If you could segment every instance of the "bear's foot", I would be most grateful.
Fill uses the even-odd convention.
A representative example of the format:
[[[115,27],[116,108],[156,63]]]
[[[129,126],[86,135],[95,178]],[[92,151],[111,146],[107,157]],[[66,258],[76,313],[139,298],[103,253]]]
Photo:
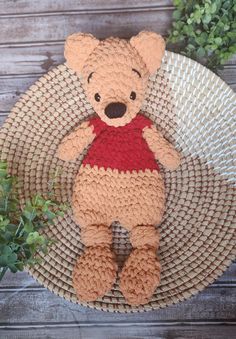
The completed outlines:
[[[111,289],[116,279],[117,265],[114,259],[114,255],[111,250],[109,246],[92,246],[87,248],[86,248],[84,253],[77,261],[73,271],[73,286],[79,299],[83,301],[93,301],[102,296]]]
[[[147,303],[150,299],[160,282],[160,274],[161,266],[157,258],[156,254],[156,250],[152,247],[145,247],[133,249],[129,257],[126,262],[120,275],[120,288],[127,302],[131,305],[141,305]]]

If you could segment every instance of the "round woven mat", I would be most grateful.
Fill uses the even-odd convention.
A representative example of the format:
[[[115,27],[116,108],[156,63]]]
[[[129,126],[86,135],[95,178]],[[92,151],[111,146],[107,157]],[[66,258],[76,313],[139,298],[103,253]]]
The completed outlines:
[[[212,282],[226,269],[235,255],[235,181],[236,166],[235,161],[236,144],[235,139],[235,94],[221,79],[199,64],[187,58],[167,51],[162,67],[150,80],[143,111],[157,124],[164,134],[182,153],[182,165],[177,171],[171,172],[163,170],[167,191],[167,206],[163,221],[160,226],[161,238],[159,253],[162,266],[161,283],[149,303],[139,307],[132,307],[127,304],[119,290],[118,280],[112,290],[96,302],[80,303],[93,308],[116,312],[141,311],[160,308],[185,299],[196,293]],[[36,193],[42,194],[48,191],[53,176],[57,173],[57,187],[55,191],[57,198],[64,202],[70,201],[73,181],[80,165],[81,157],[75,163],[67,163],[57,159],[55,155],[58,145],[63,137],[89,115],[93,114],[93,109],[87,102],[79,78],[64,65],[60,65],[39,79],[21,98],[13,108],[0,133],[0,148],[2,152],[2,158],[8,160],[11,173],[18,176],[20,185],[19,193],[22,201]],[[83,251],[83,246],[80,241],[80,228],[73,222],[70,210],[64,218],[58,219],[56,225],[47,229],[44,233],[57,240],[42,263],[28,271],[41,283],[52,291],[68,300],[78,303],[71,281],[72,270],[76,259]],[[126,231],[118,224],[113,224],[113,246],[121,267],[131,248]]]

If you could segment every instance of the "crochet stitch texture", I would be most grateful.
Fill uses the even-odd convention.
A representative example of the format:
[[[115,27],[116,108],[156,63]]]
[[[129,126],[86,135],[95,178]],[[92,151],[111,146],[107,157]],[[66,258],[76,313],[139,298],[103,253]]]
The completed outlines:
[[[95,139],[90,148],[82,163],[84,165],[88,164],[92,167],[96,166],[105,168],[118,169],[118,171],[129,171],[151,169],[149,170],[159,169],[153,153],[149,148],[146,141],[142,136],[142,131],[144,127],[149,127],[153,124],[149,119],[140,114],[138,114],[131,122],[124,126],[118,127],[109,126],[98,117],[92,118],[88,123],[93,127],[93,131],[96,135]]]
[[[130,233],[130,239],[133,249],[120,274],[120,287],[128,303],[132,305],[144,304],[149,300],[159,283],[161,267],[156,253],[159,245],[159,236],[156,226],[161,222],[165,207],[165,191],[163,179],[157,161],[170,170],[176,169],[180,162],[180,156],[170,143],[166,141],[153,124],[140,110],[145,94],[148,78],[160,67],[165,48],[164,41],[160,35],[152,32],[142,32],[128,41],[112,37],[101,42],[89,34],[77,33],[68,37],[65,46],[65,55],[68,65],[82,77],[86,94],[97,115],[84,122],[62,140],[57,153],[59,158],[65,161],[74,161],[84,149],[88,149],[74,182],[72,204],[74,219],[81,229],[81,239],[86,247],[82,256],[78,258],[73,273],[73,284],[79,300],[94,301],[110,290],[117,277],[117,266],[112,249],[112,240],[111,223],[118,220]]]

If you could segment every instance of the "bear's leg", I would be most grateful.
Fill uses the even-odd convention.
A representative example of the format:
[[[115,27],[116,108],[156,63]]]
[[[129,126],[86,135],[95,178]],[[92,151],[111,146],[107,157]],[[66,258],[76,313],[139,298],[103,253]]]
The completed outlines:
[[[123,294],[128,303],[132,305],[138,305],[147,303],[153,294],[160,281],[160,272],[161,268],[159,260],[156,255],[159,244],[159,233],[153,225],[137,225],[130,230],[130,239],[133,249],[129,257],[125,263],[120,276],[120,287]]]
[[[73,271],[73,286],[79,299],[85,301],[93,301],[102,296],[111,289],[116,279],[117,265],[115,261],[114,255],[111,249],[112,239],[112,234],[111,227],[104,225],[97,225],[88,225],[81,230],[81,239],[86,248],[83,254],[78,258]]]

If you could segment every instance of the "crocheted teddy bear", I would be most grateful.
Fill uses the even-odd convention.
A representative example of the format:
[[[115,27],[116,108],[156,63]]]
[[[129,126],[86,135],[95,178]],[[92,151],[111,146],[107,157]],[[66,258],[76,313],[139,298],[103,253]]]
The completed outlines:
[[[112,249],[112,222],[119,221],[125,229],[129,231],[131,244],[133,248],[120,274],[120,288],[128,303],[132,305],[144,304],[150,299],[160,281],[160,264],[156,253],[159,245],[159,236],[156,226],[161,222],[165,206],[165,191],[164,184],[157,161],[169,170],[175,170],[180,165],[180,156],[170,143],[166,141],[150,120],[140,111],[149,77],[160,67],[165,48],[164,39],[156,33],[143,31],[128,41],[112,37],[101,41],[89,34],[78,33],[68,37],[65,46],[65,56],[68,66],[82,77],[85,92],[96,113],[64,138],[58,148],[58,157],[65,161],[73,161],[87,148],[87,152],[83,159],[74,183],[72,201],[74,219],[81,229],[81,238],[86,250],[78,259],[73,271],[73,285],[80,300],[92,301],[102,296],[113,287],[117,274],[117,266]]]

